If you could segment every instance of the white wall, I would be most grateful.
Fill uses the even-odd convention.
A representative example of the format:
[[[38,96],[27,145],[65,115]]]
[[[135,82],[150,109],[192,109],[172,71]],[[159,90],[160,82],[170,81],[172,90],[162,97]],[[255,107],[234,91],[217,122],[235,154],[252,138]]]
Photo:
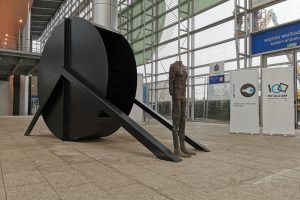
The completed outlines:
[[[20,78],[20,96],[19,111],[19,115],[28,115],[28,103],[29,83],[29,77],[27,76],[21,75]]]
[[[13,79],[10,79],[10,81],[0,81],[0,116],[4,116],[13,115]]]

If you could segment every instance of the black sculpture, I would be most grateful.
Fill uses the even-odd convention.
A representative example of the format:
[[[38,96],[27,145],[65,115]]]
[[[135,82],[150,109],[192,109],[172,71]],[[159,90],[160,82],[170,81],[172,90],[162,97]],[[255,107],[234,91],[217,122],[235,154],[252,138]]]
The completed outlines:
[[[137,80],[136,64],[132,50],[126,39],[120,34],[111,30],[96,26],[81,18],[71,18],[66,20],[55,28],[47,43],[44,48],[40,64],[38,75],[38,87],[40,107],[24,135],[29,135],[40,115],[42,115],[47,126],[54,135],[63,140],[73,141],[77,140],[104,137],[113,133],[122,126],[141,143],[160,159],[177,162],[181,160],[176,156],[167,148],[131,119],[128,116],[134,103],[146,111],[165,125],[170,126],[164,118],[150,109],[145,105],[135,99]],[[189,138],[191,145],[200,150],[209,151],[204,147]]]

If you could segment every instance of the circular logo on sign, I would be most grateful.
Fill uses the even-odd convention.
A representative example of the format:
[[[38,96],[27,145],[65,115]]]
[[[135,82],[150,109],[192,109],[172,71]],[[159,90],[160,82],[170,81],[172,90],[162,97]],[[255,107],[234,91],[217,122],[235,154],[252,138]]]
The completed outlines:
[[[219,71],[219,67],[220,68],[218,64],[217,63],[214,67],[214,71]]]
[[[249,83],[248,83],[246,84],[245,84],[241,87],[240,92],[243,96],[248,98],[253,96],[255,94],[256,90],[254,86],[255,85],[253,85]]]

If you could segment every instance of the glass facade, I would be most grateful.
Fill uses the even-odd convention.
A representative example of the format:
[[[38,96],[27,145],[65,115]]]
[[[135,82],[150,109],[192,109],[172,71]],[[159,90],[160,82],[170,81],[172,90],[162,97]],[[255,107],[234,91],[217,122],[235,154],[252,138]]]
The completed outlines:
[[[135,54],[138,73],[144,74],[144,101],[150,105],[159,112],[167,117],[171,117],[171,98],[168,91],[168,76],[170,64],[180,59],[188,67],[189,77],[187,94],[188,118],[192,120],[204,119],[229,121],[229,94],[230,90],[229,77],[229,71],[252,66],[258,68],[262,65],[259,57],[249,57],[249,46],[244,46],[249,43],[249,32],[283,23],[300,18],[298,10],[293,8],[289,17],[284,14],[281,8],[290,7],[290,4],[297,4],[297,0],[286,1],[271,7],[265,8],[256,13],[247,13],[246,21],[236,0],[123,0],[119,0],[119,12],[118,16],[119,30],[129,41]],[[62,21],[64,17],[77,16],[90,20],[92,16],[92,0],[66,0],[44,31],[40,39],[42,41],[46,41],[54,27]],[[225,64],[225,83],[216,85],[208,85],[209,64],[223,60]],[[236,33],[236,28],[249,30],[244,38]],[[271,9],[276,14],[278,19],[276,22],[267,16]],[[240,5],[246,5],[250,1],[239,0]]]

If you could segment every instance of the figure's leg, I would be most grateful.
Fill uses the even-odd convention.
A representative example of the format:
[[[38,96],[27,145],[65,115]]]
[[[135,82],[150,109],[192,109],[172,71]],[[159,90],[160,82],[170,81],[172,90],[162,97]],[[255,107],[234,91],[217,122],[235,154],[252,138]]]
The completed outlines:
[[[195,155],[197,154],[189,150],[185,147],[185,120],[186,122],[185,116],[186,108],[186,104],[185,100],[183,100],[179,103],[181,104],[180,107],[181,105],[180,119],[179,130],[178,132],[180,144],[181,150],[184,153],[190,155]]]
[[[179,118],[181,110],[180,101],[178,99],[174,98],[172,98],[172,115],[173,127],[172,131],[173,139],[174,150],[174,154],[181,157],[189,157],[189,155],[183,153],[180,148],[178,138],[178,134],[180,118],[180,116]]]

